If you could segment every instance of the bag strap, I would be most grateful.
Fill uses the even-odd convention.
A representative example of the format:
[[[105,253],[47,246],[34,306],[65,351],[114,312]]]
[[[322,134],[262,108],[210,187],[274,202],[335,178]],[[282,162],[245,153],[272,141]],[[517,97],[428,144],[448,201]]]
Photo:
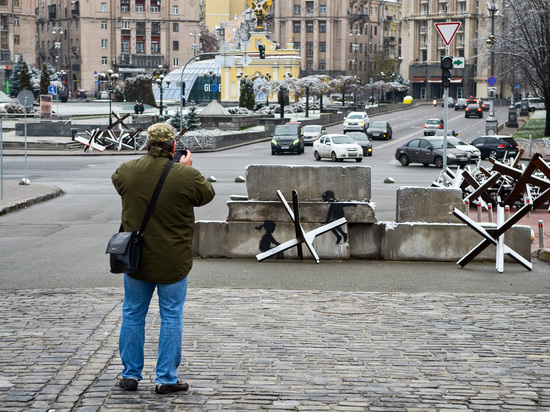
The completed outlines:
[[[147,210],[142,222],[141,226],[137,234],[138,236],[142,236],[151,214],[155,206],[162,187],[174,163],[172,160],[168,160],[168,161],[161,175],[154,191]]]

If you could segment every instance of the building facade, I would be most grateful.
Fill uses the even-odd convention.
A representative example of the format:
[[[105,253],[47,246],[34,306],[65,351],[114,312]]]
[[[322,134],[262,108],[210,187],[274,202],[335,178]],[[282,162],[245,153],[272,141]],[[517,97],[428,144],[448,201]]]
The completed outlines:
[[[211,31],[215,29],[216,27],[233,20],[239,17],[248,5],[247,0],[203,0],[204,4],[204,21]]]
[[[430,100],[434,98],[441,98],[444,93],[441,83],[441,72],[440,65],[442,57],[446,56],[461,57],[465,63],[464,68],[458,69],[453,69],[449,95],[455,99],[472,95],[482,97],[487,97],[487,71],[483,56],[488,51],[479,47],[479,40],[486,36],[488,21],[486,3],[471,0],[403,0],[403,15],[402,24],[403,46],[403,77],[411,81],[411,94],[413,98]],[[435,23],[460,22],[461,24],[452,42],[447,47],[436,29]]]
[[[186,63],[193,55],[193,38],[188,34],[194,30],[198,30],[201,15],[200,0],[105,0],[101,1],[79,0],[36,0],[36,64],[39,68],[43,62],[48,62],[58,71],[63,70],[66,74],[68,88],[73,94],[80,88],[92,93],[99,91],[100,86],[97,82],[97,75],[110,69],[119,74],[122,79],[139,73],[151,74],[160,64],[169,71]]]
[[[36,23],[35,8],[34,1],[24,0],[0,0],[0,80],[4,85],[3,91],[9,91],[9,79],[13,73],[13,69],[16,62],[22,58],[31,63],[35,62],[35,49]]]
[[[400,32],[401,2],[396,0],[344,0],[340,1],[318,0],[274,0],[270,13],[272,17],[268,23],[268,29],[273,32],[273,36],[281,45],[292,42],[302,57],[301,75],[324,73],[332,76],[356,74],[364,83],[377,76],[382,72],[383,59],[393,59],[398,71],[400,51]]]

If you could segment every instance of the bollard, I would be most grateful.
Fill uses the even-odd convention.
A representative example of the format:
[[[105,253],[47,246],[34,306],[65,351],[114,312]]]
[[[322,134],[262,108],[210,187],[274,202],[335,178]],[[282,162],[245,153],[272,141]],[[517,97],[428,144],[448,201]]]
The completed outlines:
[[[477,206],[477,220],[478,222],[482,222],[482,208],[481,203],[478,203]]]
[[[510,207],[509,205],[505,205],[504,210],[504,216],[505,220],[508,220],[510,217]]]
[[[531,202],[531,201],[528,197],[526,200],[526,204],[530,204]],[[530,212],[527,213],[527,218],[530,218],[531,216]]]
[[[490,202],[488,205],[488,219],[489,223],[493,224],[493,212],[492,205]]]
[[[538,225],[539,243],[539,249],[544,249],[544,222],[543,220],[539,220]]]
[[[470,203],[468,199],[466,199],[465,202],[465,213],[469,218],[469,215]]]

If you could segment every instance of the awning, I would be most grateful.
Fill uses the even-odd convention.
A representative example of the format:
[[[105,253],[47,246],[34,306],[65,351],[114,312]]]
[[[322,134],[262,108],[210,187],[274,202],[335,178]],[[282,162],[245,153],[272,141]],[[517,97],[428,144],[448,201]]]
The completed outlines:
[[[428,83],[441,83],[441,77],[439,76],[433,76],[429,78]],[[451,83],[462,83],[463,81],[463,77],[451,77]]]
[[[413,77],[410,81],[410,83],[425,83],[426,81],[426,77]]]

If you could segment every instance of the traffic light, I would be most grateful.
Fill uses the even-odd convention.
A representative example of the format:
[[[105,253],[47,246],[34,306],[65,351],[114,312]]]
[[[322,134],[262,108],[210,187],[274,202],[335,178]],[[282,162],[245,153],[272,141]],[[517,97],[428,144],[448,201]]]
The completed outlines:
[[[450,87],[451,83],[451,73],[453,66],[453,58],[449,56],[444,56],[441,61],[442,79],[442,85],[445,89],[446,88]]]
[[[265,59],[265,45],[261,44],[259,46],[258,44],[259,55],[260,59]]]

